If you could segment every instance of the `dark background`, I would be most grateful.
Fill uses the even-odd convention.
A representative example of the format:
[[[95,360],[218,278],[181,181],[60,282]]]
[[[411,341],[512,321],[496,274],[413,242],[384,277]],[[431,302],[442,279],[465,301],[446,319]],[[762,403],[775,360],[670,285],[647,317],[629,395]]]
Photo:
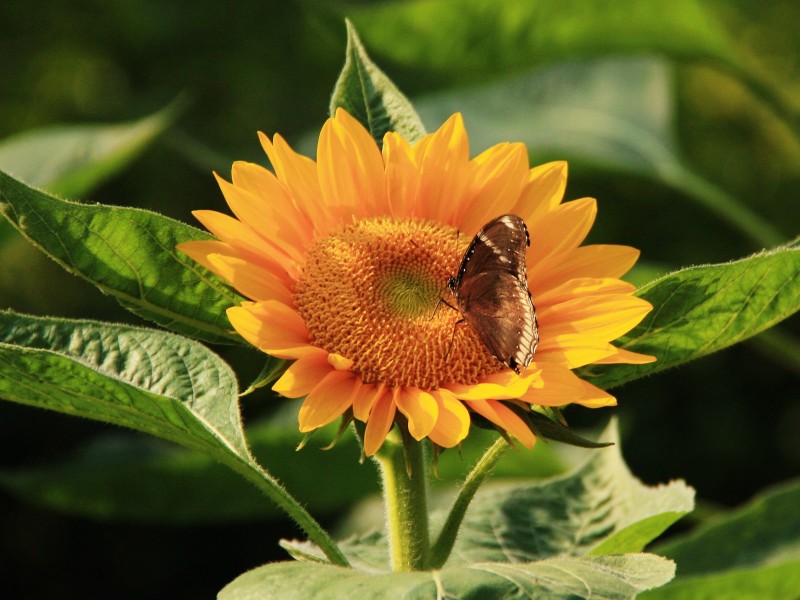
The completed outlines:
[[[92,192],[87,200],[149,208],[191,223],[191,209],[224,207],[210,170],[226,175],[233,159],[263,161],[255,131],[280,132],[291,141],[317,129],[326,118],[329,95],[344,59],[345,31],[340,12],[323,3],[245,1],[232,3],[131,1],[26,3],[14,0],[0,4],[0,138],[50,124],[126,121],[154,112],[184,93],[192,100],[177,124],[127,170]],[[703,509],[740,504],[765,486],[797,475],[800,470],[800,401],[797,361],[759,339],[616,390],[620,407],[607,412],[569,411],[572,424],[591,426],[615,414],[621,419],[624,452],[633,472],[650,484],[681,477],[697,489]],[[14,598],[104,598],[209,597],[242,571],[285,556],[275,540],[299,534],[290,523],[275,519],[195,524],[101,520],[56,512],[25,501],[0,487],[0,586]],[[682,151],[694,169],[771,220],[789,241],[800,229],[800,144],[733,78],[711,65],[675,61],[677,134]],[[632,245],[642,249],[643,261],[665,268],[736,259],[759,249],[681,194],[646,177],[577,164],[571,168],[567,197],[597,196],[601,214],[589,240]],[[0,307],[29,313],[136,322],[136,318],[20,241],[0,247]],[[795,81],[800,70],[800,9],[793,2],[772,3],[700,3],[719,18],[748,55],[757,57],[776,80]],[[0,470],[11,471],[54,462],[99,435],[118,429],[8,403],[0,403]],[[373,57],[412,99],[457,85],[466,88],[513,72],[495,72],[488,56],[484,66],[458,70],[463,57],[452,55],[450,77],[392,55],[391,47],[369,46]],[[245,382],[257,372],[260,360],[254,353],[221,349]],[[243,408],[247,422],[261,418],[281,402],[262,392],[246,399]],[[798,319],[780,325],[781,332],[798,339]],[[335,522],[337,514],[322,515],[323,525]]]

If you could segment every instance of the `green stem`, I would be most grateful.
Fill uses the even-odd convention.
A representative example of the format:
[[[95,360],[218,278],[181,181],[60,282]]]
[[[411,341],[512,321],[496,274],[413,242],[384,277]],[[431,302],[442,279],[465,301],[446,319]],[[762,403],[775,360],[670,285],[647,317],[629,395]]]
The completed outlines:
[[[234,455],[227,464],[252,482],[268,496],[272,501],[295,521],[313,543],[317,545],[328,558],[332,564],[340,566],[349,566],[349,562],[332,538],[310,514],[276,479],[253,460],[245,461],[239,455]]]
[[[392,566],[394,571],[417,571],[429,569],[430,548],[427,506],[427,487],[423,446],[406,435],[402,443],[388,438],[376,457],[381,470]]]
[[[440,569],[450,556],[457,534],[465,514],[470,503],[481,484],[491,473],[493,468],[509,447],[507,442],[502,438],[498,438],[494,444],[486,451],[467,477],[436,540],[433,545],[431,551],[430,567],[434,569]]]

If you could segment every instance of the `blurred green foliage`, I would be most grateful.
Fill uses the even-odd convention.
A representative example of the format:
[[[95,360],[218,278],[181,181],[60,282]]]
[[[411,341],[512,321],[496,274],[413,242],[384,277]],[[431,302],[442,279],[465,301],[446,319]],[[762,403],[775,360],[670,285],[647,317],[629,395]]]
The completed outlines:
[[[599,198],[600,214],[589,241],[635,245],[642,250],[642,266],[631,275],[638,283],[680,266],[738,259],[765,246],[710,208],[707,200],[723,198],[771,227],[778,238],[790,241],[800,230],[800,4],[786,0],[765,4],[752,0],[684,1],[664,6],[650,2],[436,0],[335,3],[316,1],[266,2],[67,2],[29,3],[13,0],[0,4],[0,140],[51,125],[130,122],[154,113],[184,93],[191,99],[178,120],[122,172],[79,197],[83,200],[148,208],[192,224],[191,209],[225,207],[210,171],[227,175],[233,159],[265,162],[254,132],[279,133],[298,144],[322,124],[345,51],[344,15],[353,19],[371,56],[419,108],[430,130],[443,115],[463,110],[475,151],[500,140],[527,142],[534,160],[571,159],[568,199],[589,195]],[[800,470],[800,324],[795,317],[764,337],[617,390],[626,459],[635,473],[649,483],[684,477],[709,506],[739,504],[764,486],[797,475]],[[38,509],[0,490],[0,578],[13,597],[107,597],[113,588],[117,597],[209,596],[242,571],[283,555],[275,546],[276,537],[296,535],[290,524],[271,518],[253,523],[185,526],[97,522]],[[135,318],[91,286],[65,273],[3,224],[0,228],[0,307],[31,313],[135,322]],[[47,466],[116,429],[0,402],[0,467],[5,470]],[[590,74],[622,59],[651,62],[660,79],[642,81],[642,70],[619,68],[613,85],[589,87],[590,76],[564,88],[580,69]],[[240,348],[221,349],[245,383],[262,368],[259,356]],[[261,389],[244,399],[245,418],[254,423],[283,404]],[[602,106],[605,120],[581,121],[542,109],[554,104],[584,110]],[[609,412],[568,411],[571,424],[596,426]],[[660,148],[655,162],[637,161],[653,143]],[[576,141],[567,135],[573,125],[583,132]],[[590,144],[599,130],[606,145]],[[680,167],[664,174],[665,159]]]

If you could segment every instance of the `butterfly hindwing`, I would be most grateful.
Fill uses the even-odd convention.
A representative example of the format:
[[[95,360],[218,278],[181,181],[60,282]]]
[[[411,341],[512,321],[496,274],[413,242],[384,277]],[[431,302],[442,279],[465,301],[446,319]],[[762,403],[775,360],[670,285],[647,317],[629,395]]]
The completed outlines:
[[[534,306],[528,291],[525,254],[530,241],[524,221],[515,215],[504,215],[488,223],[473,239],[462,260],[457,277],[450,279],[449,286],[463,316],[490,352],[500,361],[518,373],[532,361],[538,341],[538,330]]]

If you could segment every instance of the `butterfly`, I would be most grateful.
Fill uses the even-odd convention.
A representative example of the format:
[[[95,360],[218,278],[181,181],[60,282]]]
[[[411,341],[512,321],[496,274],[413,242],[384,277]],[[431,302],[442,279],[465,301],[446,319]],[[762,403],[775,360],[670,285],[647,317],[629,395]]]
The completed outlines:
[[[527,367],[533,359],[539,338],[535,308],[527,285],[526,250],[530,243],[527,227],[521,218],[511,213],[497,217],[486,224],[475,236],[464,254],[456,276],[449,278],[447,283],[463,319],[471,326],[487,349],[502,363],[520,375],[521,367]]]

